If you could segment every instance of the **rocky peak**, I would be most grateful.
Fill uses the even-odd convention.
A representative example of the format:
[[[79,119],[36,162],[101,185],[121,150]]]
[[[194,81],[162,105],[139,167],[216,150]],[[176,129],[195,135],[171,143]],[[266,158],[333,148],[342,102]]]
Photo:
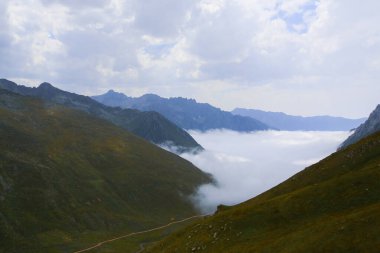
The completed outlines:
[[[348,137],[348,139],[343,142],[339,149],[342,149],[366,137],[379,131],[380,131],[380,105],[378,105],[375,110],[371,113],[368,119],[363,124],[358,127],[352,135]]]

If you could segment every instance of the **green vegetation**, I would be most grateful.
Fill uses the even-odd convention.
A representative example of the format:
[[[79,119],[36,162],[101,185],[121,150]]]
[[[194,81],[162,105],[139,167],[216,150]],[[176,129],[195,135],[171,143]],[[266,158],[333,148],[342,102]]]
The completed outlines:
[[[187,226],[193,223],[198,220],[202,218],[195,218],[190,220],[189,220],[175,224],[170,225],[170,226],[149,232],[144,233],[131,236],[112,241],[112,242],[105,243],[98,247],[92,249],[87,252],[94,253],[113,253],[117,252],[128,253],[136,253],[145,250],[145,248],[164,238],[178,230]],[[95,245],[99,242],[98,241],[92,244]]]
[[[137,231],[167,223],[174,220],[197,214],[188,198],[200,184],[210,182],[210,177],[185,160],[150,143],[106,121],[93,117],[86,113],[58,106],[30,97],[22,96],[0,89],[0,252],[70,252],[90,246],[96,242],[133,231]]]
[[[380,132],[330,156],[316,164],[295,175],[272,189],[244,203],[231,207],[220,207],[216,214],[192,225],[174,234],[150,247],[146,252],[268,252],[286,253],[291,252],[379,252],[380,242]]]
[[[85,112],[95,117],[106,120],[135,134],[151,142],[158,144],[168,144],[176,146],[179,152],[196,152],[203,149],[188,133],[170,121],[160,114],[152,111],[146,112],[141,112],[137,110],[127,109],[123,109],[116,107],[109,107],[99,103],[89,97],[64,91],[54,87],[48,83],[42,83],[38,88],[32,88],[20,85],[4,79],[0,79],[0,89],[4,89],[22,95],[36,97],[52,105],[60,105],[69,108]]]

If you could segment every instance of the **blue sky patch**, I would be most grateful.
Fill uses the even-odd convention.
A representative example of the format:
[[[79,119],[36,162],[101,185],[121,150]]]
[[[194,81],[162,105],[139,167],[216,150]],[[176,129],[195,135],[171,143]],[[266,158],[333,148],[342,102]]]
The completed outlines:
[[[290,14],[281,10],[279,10],[277,16],[274,18],[279,18],[285,21],[287,25],[287,27],[289,31],[302,34],[302,33],[306,33],[308,29],[308,26],[307,17],[314,16],[316,15],[316,11],[317,3],[316,1],[311,1],[302,6],[299,11]]]

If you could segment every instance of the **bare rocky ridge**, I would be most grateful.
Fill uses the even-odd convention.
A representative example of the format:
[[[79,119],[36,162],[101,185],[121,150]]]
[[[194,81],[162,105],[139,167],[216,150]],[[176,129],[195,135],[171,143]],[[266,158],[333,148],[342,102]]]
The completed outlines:
[[[379,131],[380,131],[380,105],[378,105],[375,110],[371,113],[368,119],[356,129],[352,135],[348,137],[348,139],[344,141],[341,145],[339,149],[343,149],[350,145],[355,143],[364,138]]]

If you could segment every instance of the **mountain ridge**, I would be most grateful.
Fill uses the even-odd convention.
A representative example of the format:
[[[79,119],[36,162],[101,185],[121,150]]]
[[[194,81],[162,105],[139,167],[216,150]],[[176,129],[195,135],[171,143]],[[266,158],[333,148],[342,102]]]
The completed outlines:
[[[356,129],[355,130],[340,146],[339,149],[343,149],[352,144],[353,144],[370,135],[380,131],[380,105],[378,105],[371,113],[368,119]]]
[[[167,98],[163,98],[154,94],[146,94],[140,97],[135,98],[126,96],[125,94],[111,90],[102,95],[92,96],[92,98],[103,104],[111,106],[118,106],[124,108],[130,108],[145,111],[157,111],[179,126],[187,130],[196,130],[205,131],[213,129],[226,129],[245,132],[270,129],[269,127],[263,123],[255,119],[244,117],[237,115],[232,115],[230,112],[224,111],[207,103],[199,103],[194,99],[183,98],[179,97]]]
[[[234,114],[255,118],[267,124],[280,130],[295,131],[347,131],[351,130],[355,128],[365,121],[366,118],[354,119],[350,119],[342,117],[337,117],[325,115],[315,116],[299,116],[291,115],[281,112],[273,112],[254,109],[236,108],[231,112]]]
[[[179,152],[184,152],[202,150],[202,148],[187,132],[180,128],[160,114],[152,111],[148,112],[141,112],[137,110],[109,107],[98,102],[88,97],[61,90],[53,86],[49,83],[44,82],[37,87],[32,88],[20,85],[5,79],[0,79],[0,88],[5,89],[23,95],[37,97],[49,102],[58,104],[83,111],[92,115],[109,121],[116,125],[120,126],[145,139],[157,144],[165,144],[170,143],[178,147]]]

